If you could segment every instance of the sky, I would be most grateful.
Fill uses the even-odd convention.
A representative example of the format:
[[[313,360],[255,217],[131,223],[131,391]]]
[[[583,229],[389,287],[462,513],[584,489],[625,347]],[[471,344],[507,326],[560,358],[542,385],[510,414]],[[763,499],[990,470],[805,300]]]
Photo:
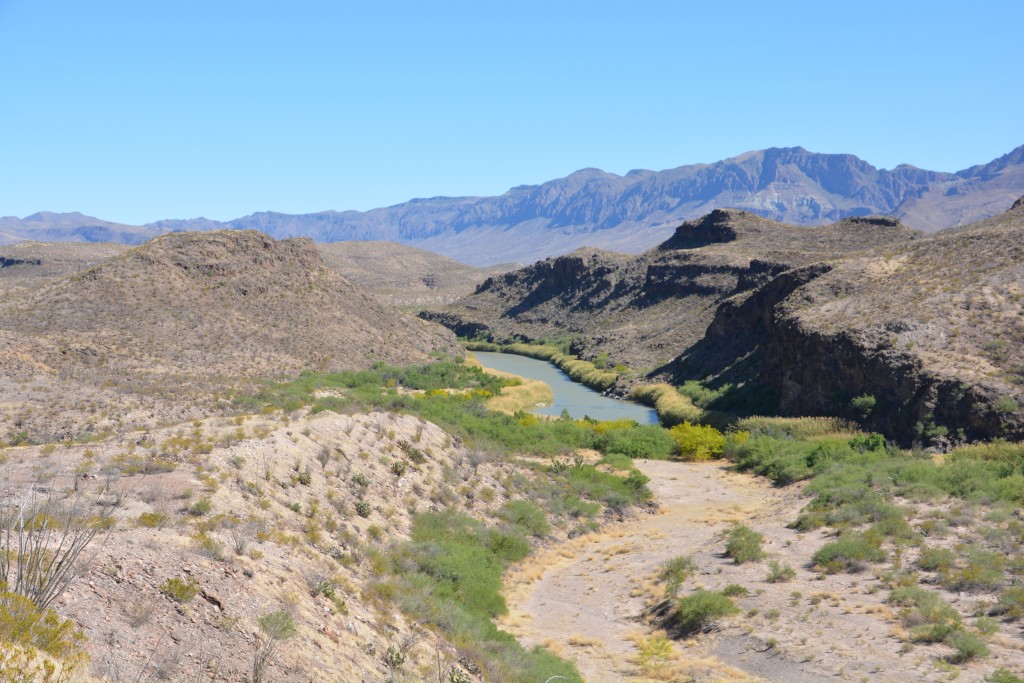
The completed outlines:
[[[233,219],[264,209],[292,213],[384,207],[417,197],[501,194],[516,185],[541,183],[589,166],[616,173],[711,162],[766,147],[801,146],[816,152],[851,153],[883,169],[903,163],[949,172],[991,161],[1024,143],[1024,94],[1019,29],[1024,23],[1024,4],[1018,0],[959,2],[644,2],[632,9],[622,2],[387,2],[218,0],[161,2],[90,0],[0,0],[0,215],[22,217],[38,211],[78,212],[134,225],[166,218]]]

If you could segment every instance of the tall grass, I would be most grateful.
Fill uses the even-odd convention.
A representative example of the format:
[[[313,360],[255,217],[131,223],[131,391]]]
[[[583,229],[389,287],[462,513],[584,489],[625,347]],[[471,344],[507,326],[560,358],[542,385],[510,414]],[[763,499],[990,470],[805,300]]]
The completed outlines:
[[[637,401],[653,407],[658,414],[661,424],[667,427],[678,425],[687,422],[699,422],[703,415],[703,411],[695,405],[691,399],[679,393],[676,388],[668,384],[649,384],[636,387],[631,391],[629,397]]]
[[[561,348],[552,345],[515,343],[501,345],[488,342],[467,341],[463,344],[469,350],[492,351],[516,354],[550,362],[563,371],[573,380],[600,392],[607,390],[619,377],[618,372],[599,368],[592,363],[567,353]]]

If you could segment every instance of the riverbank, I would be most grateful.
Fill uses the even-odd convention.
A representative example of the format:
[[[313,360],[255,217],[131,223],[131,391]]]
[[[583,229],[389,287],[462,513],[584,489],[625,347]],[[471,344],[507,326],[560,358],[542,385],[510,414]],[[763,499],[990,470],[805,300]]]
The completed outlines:
[[[658,416],[654,410],[636,402],[609,397],[601,394],[581,383],[575,381],[559,368],[550,362],[518,354],[499,352],[477,351],[476,358],[484,367],[543,382],[549,386],[553,393],[553,401],[547,405],[530,404],[528,410],[536,415],[557,418],[566,413],[574,418],[602,421],[615,421],[628,420],[644,425],[658,424]],[[523,392],[526,396],[530,397],[530,392]]]
[[[488,374],[501,378],[518,380],[520,384],[502,388],[501,393],[488,399],[485,403],[487,409],[504,414],[511,415],[521,411],[529,411],[538,406],[551,406],[554,400],[552,388],[545,382],[525,377],[512,373],[486,367],[470,352],[466,355],[465,365],[479,368]]]
[[[471,351],[510,353],[550,362],[567,374],[572,380],[582,384],[598,392],[604,392],[621,377],[617,371],[598,368],[595,364],[564,352],[559,348],[548,345],[518,343],[506,344],[478,341],[462,341],[465,348]]]

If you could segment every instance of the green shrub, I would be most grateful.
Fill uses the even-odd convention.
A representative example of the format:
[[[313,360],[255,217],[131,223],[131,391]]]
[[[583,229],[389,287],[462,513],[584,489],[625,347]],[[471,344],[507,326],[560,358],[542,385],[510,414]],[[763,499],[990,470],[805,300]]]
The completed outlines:
[[[507,522],[521,527],[529,534],[536,537],[545,537],[551,529],[544,511],[534,503],[523,500],[507,501],[498,512],[498,516]]]
[[[990,610],[990,614],[997,616],[1003,616],[1008,619],[1013,620],[1024,618],[1024,585],[1016,585],[1004,589],[1000,594],[994,607]]]
[[[794,579],[796,575],[795,569],[787,564],[781,563],[775,560],[769,560],[769,570],[766,581],[770,583],[788,582]]]
[[[212,509],[212,501],[207,497],[203,497],[196,502],[192,506],[188,508],[188,514],[195,516],[206,516]]]
[[[922,548],[917,564],[920,569],[924,571],[931,571],[946,572],[952,569],[956,558],[955,554],[952,550],[945,548],[938,547],[936,548]]]
[[[984,679],[988,683],[1024,683],[1024,679],[1015,675],[1010,671],[1002,666]]]
[[[172,577],[163,583],[160,587],[161,592],[168,596],[173,600],[179,603],[186,603],[191,601],[198,593],[198,584],[191,576],[187,580],[183,580],[178,577]]]
[[[944,601],[938,593],[916,586],[905,586],[892,591],[889,598],[889,603],[900,607],[899,617],[904,626],[911,629],[912,639],[919,641],[940,642],[953,630],[960,627],[961,621],[959,613],[950,605]]]
[[[665,592],[668,597],[672,598],[676,597],[683,583],[699,569],[696,564],[689,556],[678,556],[668,560],[662,564],[657,579],[665,584]]]
[[[942,574],[942,584],[956,590],[994,590],[999,588],[1003,585],[1006,560],[1003,554],[970,548],[961,560],[962,566],[952,568]]]
[[[989,648],[983,638],[971,632],[963,630],[954,630],[945,638],[944,642],[955,650],[951,660],[956,663],[964,663],[989,656]]]
[[[736,525],[730,531],[727,537],[725,556],[732,558],[737,565],[758,560],[764,557],[762,545],[764,539],[763,535],[743,525]]]
[[[676,443],[681,458],[685,460],[698,461],[706,460],[720,456],[724,450],[726,442],[724,435],[718,430],[711,426],[695,425],[688,422],[684,422],[671,428],[669,432]]]
[[[164,514],[156,512],[142,512],[138,518],[138,524],[143,527],[150,528],[161,528],[168,522],[168,516]]]
[[[356,503],[355,508],[356,512],[360,517],[367,518],[371,515],[372,511],[372,507],[368,502],[364,501],[360,501]]]
[[[729,584],[722,588],[720,592],[727,597],[743,597],[749,595],[749,590],[744,586],[737,584]]]
[[[867,418],[874,410],[877,402],[874,396],[868,394],[864,394],[851,399],[851,406],[858,418],[863,419]]]
[[[608,431],[603,437],[596,442],[598,449],[607,454],[626,456],[632,458],[638,458],[662,460],[666,459],[676,450],[676,442],[669,433],[658,425],[639,425],[631,428]]]
[[[6,591],[4,584],[0,583],[0,679],[20,682],[66,680],[88,662],[85,637],[72,621],[63,619],[51,609],[41,609],[26,597]],[[39,657],[39,652],[52,657],[61,665],[64,676],[53,678],[47,674],[48,662]]]
[[[886,553],[880,547],[877,541],[860,532],[845,532],[838,539],[822,546],[812,557],[813,563],[822,570],[831,573],[842,570],[853,571],[859,571],[865,562],[882,562],[886,557]]]
[[[683,636],[687,636],[709,631],[718,619],[740,612],[738,608],[731,599],[721,593],[698,589],[689,595],[682,598],[677,602],[676,609],[669,621],[669,628]]]

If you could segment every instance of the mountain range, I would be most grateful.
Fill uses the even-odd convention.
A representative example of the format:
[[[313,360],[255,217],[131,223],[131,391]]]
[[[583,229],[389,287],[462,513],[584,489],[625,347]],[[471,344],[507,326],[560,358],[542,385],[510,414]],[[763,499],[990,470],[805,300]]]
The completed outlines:
[[[635,254],[665,241],[682,221],[701,216],[716,208],[739,208],[768,219],[799,225],[818,225],[856,216],[892,215],[909,227],[928,232],[966,224],[1003,212],[1024,192],[1024,149],[1024,145],[995,160],[954,173],[930,171],[903,164],[891,170],[879,169],[851,154],[815,154],[800,147],[759,150],[714,163],[689,165],[663,171],[635,170],[622,176],[590,168],[538,185],[518,186],[496,197],[434,197],[366,211],[329,211],[297,215],[263,211],[223,223],[207,219],[163,220],[141,226],[122,225],[77,214],[36,213],[23,219],[0,217],[0,245],[26,239],[49,241],[109,241],[137,244],[162,233],[226,228],[259,230],[277,239],[304,236],[322,242],[357,240],[389,240],[433,251],[468,264],[485,265],[511,261],[528,262],[573,251],[584,245]]]

